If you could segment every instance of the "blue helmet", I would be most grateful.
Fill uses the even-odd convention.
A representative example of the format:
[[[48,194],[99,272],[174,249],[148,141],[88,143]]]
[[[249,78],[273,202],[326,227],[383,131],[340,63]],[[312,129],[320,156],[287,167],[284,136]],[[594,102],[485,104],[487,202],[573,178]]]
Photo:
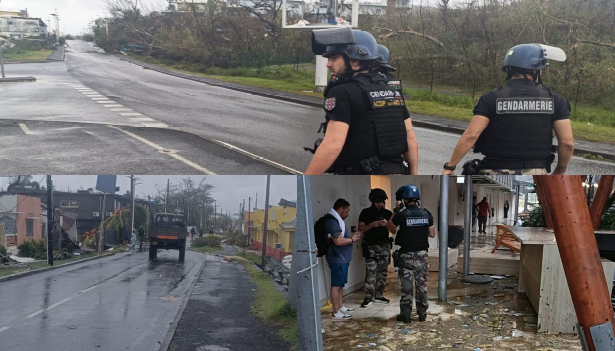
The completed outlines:
[[[352,44],[343,44],[327,46],[325,52],[321,55],[326,58],[333,56],[335,54],[345,54],[349,59],[358,60],[377,60],[379,57],[378,45],[374,37],[368,32],[357,30],[353,30],[353,32],[356,42]]]
[[[390,71],[396,71],[395,67],[390,66],[390,53],[387,47],[383,45],[379,44],[378,43],[379,57],[376,61],[376,65],[382,67],[383,67]]]
[[[518,68],[526,70],[543,70],[548,65],[548,61],[545,55],[545,50],[538,44],[521,44],[510,49],[505,56],[502,66],[502,71],[506,72],[513,68]]]
[[[418,188],[413,185],[409,184],[401,187],[397,190],[396,195],[396,200],[400,201],[401,200],[409,199],[416,200],[420,200],[420,194]]]

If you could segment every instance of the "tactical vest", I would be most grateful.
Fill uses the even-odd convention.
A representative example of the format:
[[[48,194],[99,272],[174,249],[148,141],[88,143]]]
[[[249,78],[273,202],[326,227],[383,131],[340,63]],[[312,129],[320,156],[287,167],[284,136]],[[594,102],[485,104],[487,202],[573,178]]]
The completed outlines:
[[[396,237],[395,244],[401,246],[400,253],[413,252],[425,250],[429,248],[428,238],[429,232],[429,212],[415,205],[406,208],[401,212],[405,218],[405,222],[400,225]]]
[[[487,157],[502,159],[528,160],[547,159],[551,155],[552,135],[553,128],[552,123],[555,110],[555,104],[554,93],[548,88],[533,86],[512,86],[508,85],[493,90],[496,100],[496,115],[491,117],[488,125],[477,141],[473,151],[482,153]]]
[[[401,83],[389,79],[390,75],[386,76],[379,73],[357,75],[339,84],[349,84],[353,82],[361,87],[364,97],[369,103],[369,109],[362,120],[355,122],[350,126],[345,144],[340,154],[331,168],[338,169],[354,165],[365,159],[375,156],[385,157],[398,156],[408,151],[406,132],[404,117],[405,102],[401,90]]]

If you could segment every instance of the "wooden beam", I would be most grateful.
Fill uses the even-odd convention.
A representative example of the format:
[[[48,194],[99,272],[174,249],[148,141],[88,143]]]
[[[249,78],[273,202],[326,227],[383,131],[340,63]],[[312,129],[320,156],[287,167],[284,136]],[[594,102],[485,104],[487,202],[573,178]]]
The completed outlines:
[[[546,197],[546,195],[544,192],[544,186],[542,183],[542,177],[536,177],[535,175],[534,180],[536,187],[536,192],[540,203],[542,207],[546,222],[547,226],[546,229],[552,230],[553,228],[552,211]]]
[[[547,175],[549,176],[534,176],[535,182],[537,178],[541,178],[540,182],[543,186],[546,200],[553,212],[554,233],[568,285],[579,324],[583,330],[590,351],[596,351],[590,331],[590,327],[610,322],[615,330],[615,319],[601,261],[588,208],[585,204],[585,193],[578,176]]]
[[[600,178],[598,187],[592,203],[591,205],[590,214],[594,230],[600,229],[599,228],[602,216],[605,211],[606,203],[612,191],[613,187],[613,182],[615,179],[615,175],[602,175]]]

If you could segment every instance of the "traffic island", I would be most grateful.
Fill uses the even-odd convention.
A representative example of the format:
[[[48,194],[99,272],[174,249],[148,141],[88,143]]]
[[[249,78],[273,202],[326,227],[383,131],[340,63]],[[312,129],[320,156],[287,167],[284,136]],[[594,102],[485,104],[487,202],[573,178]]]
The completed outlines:
[[[25,82],[35,82],[37,78],[33,77],[12,77],[10,78],[0,78],[0,83],[6,83]]]

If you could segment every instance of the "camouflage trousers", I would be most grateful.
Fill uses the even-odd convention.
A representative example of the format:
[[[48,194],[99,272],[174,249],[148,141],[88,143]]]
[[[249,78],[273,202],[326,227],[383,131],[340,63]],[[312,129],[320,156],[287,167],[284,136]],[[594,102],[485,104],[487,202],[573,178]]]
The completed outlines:
[[[548,173],[545,168],[535,168],[531,169],[481,169],[478,174],[485,175],[547,175]]]
[[[368,246],[369,258],[366,258],[365,298],[383,298],[383,292],[385,288],[391,248],[390,243]]]
[[[428,255],[427,251],[418,251],[416,252],[409,252],[400,254],[400,265],[398,273],[400,278],[401,291],[400,310],[401,314],[405,317],[410,318],[412,310],[412,303],[414,296],[413,287],[415,287],[416,299],[416,308],[419,316],[426,316],[428,307],[427,283],[428,275]]]

